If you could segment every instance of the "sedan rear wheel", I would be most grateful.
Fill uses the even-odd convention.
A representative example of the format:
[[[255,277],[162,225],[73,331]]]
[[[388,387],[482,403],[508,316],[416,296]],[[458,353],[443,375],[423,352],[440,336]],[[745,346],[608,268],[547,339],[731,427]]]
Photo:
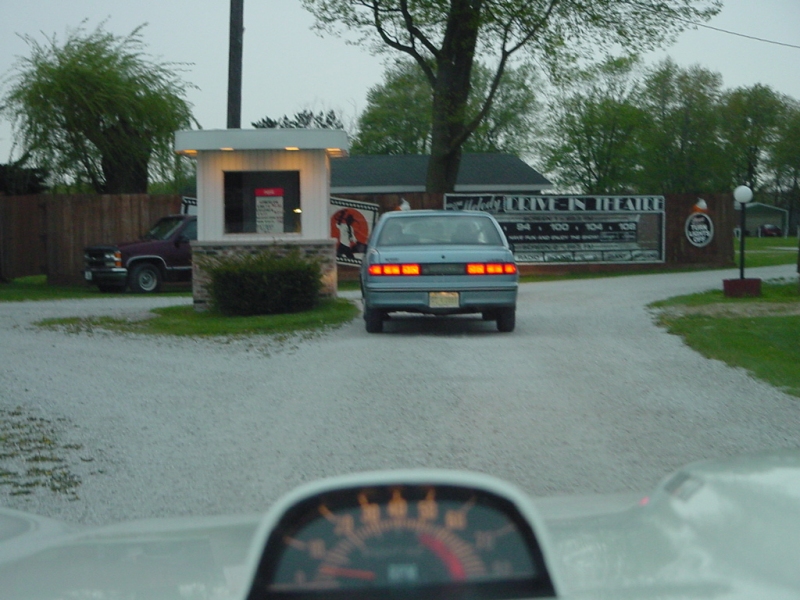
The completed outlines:
[[[381,333],[383,330],[383,314],[378,310],[371,308],[365,308],[364,313],[364,317],[367,333]]]
[[[498,331],[503,332],[512,332],[515,327],[515,307],[510,308],[505,308],[498,310],[496,321]]]

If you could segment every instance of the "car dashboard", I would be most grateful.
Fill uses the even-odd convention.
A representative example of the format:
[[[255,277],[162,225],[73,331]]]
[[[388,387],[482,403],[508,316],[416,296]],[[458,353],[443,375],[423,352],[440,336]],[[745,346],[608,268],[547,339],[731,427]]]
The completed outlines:
[[[618,502],[604,496],[534,499],[507,482],[480,473],[432,470],[385,471],[341,476],[307,484],[281,498],[265,515],[252,515],[141,520],[104,527],[78,527],[8,509],[0,509],[0,597],[23,600],[68,599],[295,600],[445,600],[495,600],[542,597],[610,599],[800,598],[800,541],[800,450],[790,449],[757,455],[693,463],[664,479],[651,494]]]

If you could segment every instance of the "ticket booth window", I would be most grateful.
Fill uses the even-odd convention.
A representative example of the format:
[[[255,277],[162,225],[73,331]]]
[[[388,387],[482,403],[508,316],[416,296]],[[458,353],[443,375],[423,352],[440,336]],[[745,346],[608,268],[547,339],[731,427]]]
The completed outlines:
[[[301,232],[300,195],[300,171],[238,171],[224,173],[224,199],[225,233],[262,233],[266,234],[297,233]]]

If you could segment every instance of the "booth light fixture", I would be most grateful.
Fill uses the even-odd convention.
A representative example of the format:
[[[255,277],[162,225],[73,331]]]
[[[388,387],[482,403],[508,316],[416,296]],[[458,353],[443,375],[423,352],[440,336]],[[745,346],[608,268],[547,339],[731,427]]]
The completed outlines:
[[[224,147],[220,148],[221,151],[230,152],[234,150],[232,147]]]
[[[289,147],[288,145],[285,149],[287,151],[299,151],[299,147],[293,146]]]
[[[190,156],[196,156],[197,154],[197,150],[192,149],[188,149],[183,151],[179,153],[185,155]]]
[[[340,148],[326,148],[326,151],[330,157],[335,158],[339,158],[344,156],[345,155],[344,151]]]
[[[302,213],[302,209],[300,208],[297,208],[293,209],[293,212],[297,214],[301,214]]]

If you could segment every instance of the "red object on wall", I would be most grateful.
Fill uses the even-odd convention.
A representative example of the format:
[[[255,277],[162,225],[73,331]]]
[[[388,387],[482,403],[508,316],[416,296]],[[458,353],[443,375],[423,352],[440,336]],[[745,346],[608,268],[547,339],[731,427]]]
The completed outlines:
[[[257,197],[280,197],[284,196],[284,188],[256,188],[254,194]]]

